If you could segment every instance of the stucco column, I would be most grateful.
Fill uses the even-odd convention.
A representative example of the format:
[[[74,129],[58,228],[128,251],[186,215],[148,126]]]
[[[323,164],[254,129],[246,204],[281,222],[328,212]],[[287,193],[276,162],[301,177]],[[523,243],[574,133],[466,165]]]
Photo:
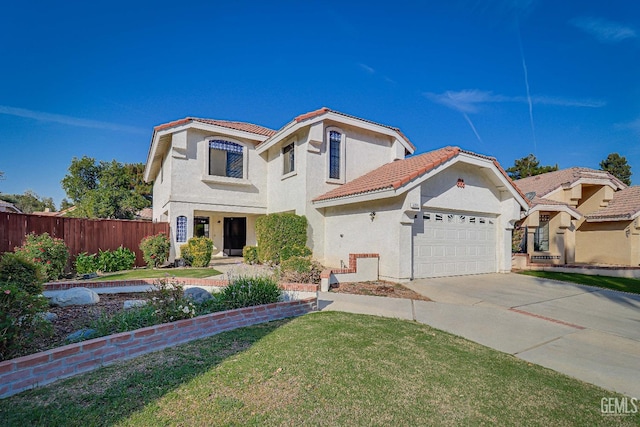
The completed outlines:
[[[530,256],[534,253],[535,248],[534,244],[535,240],[535,233],[537,229],[537,227],[529,226],[528,225],[526,230],[527,236],[526,235],[527,243],[526,253]]]
[[[557,248],[560,258],[557,263],[563,265],[561,264],[565,264],[565,228],[559,228],[557,232],[556,233],[556,240]],[[557,262],[553,262],[554,264]]]

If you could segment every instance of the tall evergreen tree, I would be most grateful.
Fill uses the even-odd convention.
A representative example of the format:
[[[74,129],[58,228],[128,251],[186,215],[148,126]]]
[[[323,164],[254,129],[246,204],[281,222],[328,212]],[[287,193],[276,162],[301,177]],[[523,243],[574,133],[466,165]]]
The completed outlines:
[[[604,171],[608,171],[627,185],[631,185],[631,167],[628,163],[626,157],[621,156],[617,153],[610,153],[606,159],[600,162],[600,169]]]
[[[552,166],[541,166],[539,161],[534,154],[529,154],[528,156],[515,160],[514,164],[515,165],[505,170],[511,178],[515,180],[537,175],[558,170],[558,165]]]

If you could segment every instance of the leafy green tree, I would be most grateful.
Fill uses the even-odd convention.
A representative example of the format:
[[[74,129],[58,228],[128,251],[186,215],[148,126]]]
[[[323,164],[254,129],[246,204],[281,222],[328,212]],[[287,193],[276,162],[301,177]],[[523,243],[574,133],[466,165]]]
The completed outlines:
[[[102,161],[98,163],[92,158],[85,156],[80,159],[74,158],[71,163],[68,174],[62,179],[62,185],[67,194],[77,208],[70,214],[73,216],[91,218],[105,218],[132,219],[138,211],[151,205],[150,198],[151,187],[142,186],[139,174],[141,164],[123,164],[113,160],[109,162]]]
[[[56,211],[55,205],[51,197],[41,197],[32,190],[28,190],[23,194],[1,194],[0,199],[9,202],[13,204],[24,213],[42,212],[48,209],[51,211]]]
[[[631,180],[630,178],[632,174],[631,170],[631,166],[627,162],[627,157],[621,156],[617,153],[610,153],[606,159],[600,162],[600,169],[609,172],[620,180],[627,185],[631,185]]]
[[[515,180],[537,175],[558,170],[558,165],[552,166],[541,166],[539,161],[534,154],[529,154],[528,156],[515,160],[514,164],[515,165],[505,170],[511,178]]]

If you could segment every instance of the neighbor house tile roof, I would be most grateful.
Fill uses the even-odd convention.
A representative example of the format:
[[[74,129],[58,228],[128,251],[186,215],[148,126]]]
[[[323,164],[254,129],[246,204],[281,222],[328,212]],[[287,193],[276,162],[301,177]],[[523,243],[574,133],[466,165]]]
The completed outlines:
[[[584,217],[588,220],[603,221],[630,220],[640,212],[640,186],[634,186],[615,192],[612,199],[607,206],[599,210],[586,215]]]
[[[0,212],[8,212],[21,213],[20,209],[19,209],[13,204],[9,202],[3,201],[5,200],[0,200]]]
[[[564,185],[570,185],[581,179],[594,179],[611,180],[614,186],[624,189],[625,185],[622,182],[608,172],[586,168],[578,167],[574,167],[524,178],[514,181],[516,185],[522,192],[526,193],[535,192],[537,196],[542,197],[557,189]]]
[[[322,108],[306,113],[297,116],[294,120],[299,123],[304,121],[321,115],[329,112],[349,118],[359,120],[368,123],[383,127],[392,130],[396,132],[415,150],[416,148],[410,140],[403,133],[399,128],[387,125],[382,124],[355,116],[344,113],[334,110],[327,107],[322,107]]]
[[[197,122],[214,125],[255,134],[269,137],[274,135],[277,131],[261,126],[244,122],[222,120],[206,119],[191,117],[186,118],[159,125],[153,128],[155,132],[173,127],[183,125],[192,122]]]
[[[326,193],[315,198],[314,202],[373,192],[388,189],[397,189],[408,182],[429,171],[459,154],[461,150],[457,147],[445,147],[434,151],[386,164],[370,172],[344,184]]]

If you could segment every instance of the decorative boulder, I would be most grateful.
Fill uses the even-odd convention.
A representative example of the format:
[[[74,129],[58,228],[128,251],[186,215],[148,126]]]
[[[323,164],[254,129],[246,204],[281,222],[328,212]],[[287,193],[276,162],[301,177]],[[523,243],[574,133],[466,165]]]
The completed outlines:
[[[58,315],[54,313],[50,312],[43,312],[45,313],[40,313],[40,317],[44,320],[50,322],[52,322],[58,319]]]
[[[61,292],[53,296],[50,301],[50,304],[54,306],[62,306],[60,307],[75,305],[92,305],[98,303],[100,299],[97,293],[87,288],[81,287],[76,287]]]
[[[185,289],[184,294],[185,297],[191,299],[195,303],[199,304],[211,299],[212,299],[212,295],[206,290],[202,288],[196,287]]]
[[[130,309],[132,308],[145,306],[148,302],[145,300],[125,300],[123,304],[123,308],[126,309]]]
[[[67,336],[65,340],[68,342],[74,342],[89,339],[95,335],[96,334],[96,330],[92,329],[81,329]]]

